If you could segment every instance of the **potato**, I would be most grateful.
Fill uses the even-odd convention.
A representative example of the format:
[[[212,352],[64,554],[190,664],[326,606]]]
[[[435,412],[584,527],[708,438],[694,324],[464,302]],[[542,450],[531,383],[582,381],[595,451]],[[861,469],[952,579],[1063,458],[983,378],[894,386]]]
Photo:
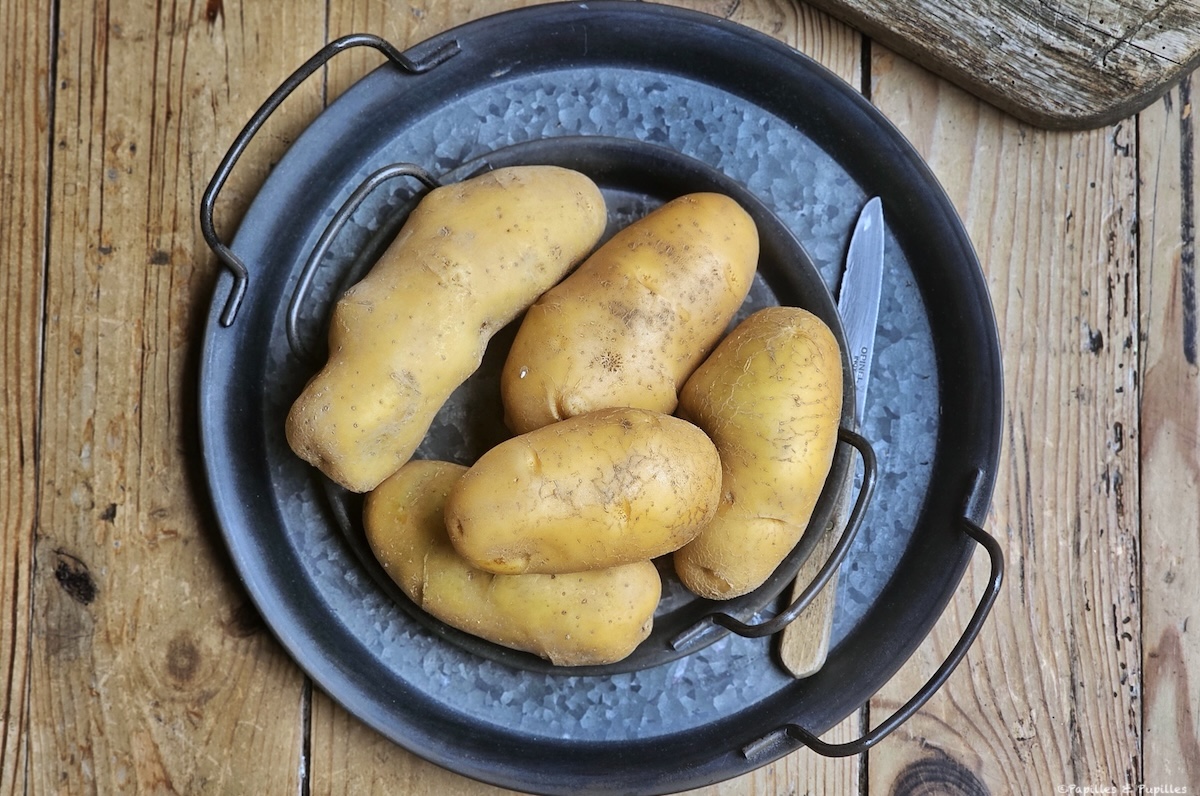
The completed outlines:
[[[507,440],[482,455],[455,487],[446,504],[446,525],[455,548],[476,567],[500,574],[576,572],[652,558],[673,551],[690,540],[712,517],[720,496],[721,466],[715,446],[699,428],[678,418],[647,410],[622,408],[587,413]]]
[[[713,599],[729,599],[760,587],[801,538],[830,471],[837,442],[843,399],[842,357],[835,337],[826,324],[803,308],[773,307],[758,311],[739,324],[687,381],[681,393],[678,414],[699,426],[712,438],[721,456],[723,472],[722,498],[714,519],[695,539],[673,555],[674,566],[682,582],[697,595]]]
[[[413,211],[395,240],[366,277],[337,301],[329,334],[329,360],[296,400],[286,421],[287,439],[295,452],[348,490],[368,492],[410,458],[449,395],[478,368],[490,337],[565,275],[595,246],[606,224],[605,202],[597,186],[583,174],[557,167],[533,166],[501,169],[430,191]]]
[[[626,227],[593,253],[578,269],[535,303],[522,321],[504,366],[501,385],[506,424],[517,434],[596,409],[625,406],[672,413],[684,381],[718,341],[750,289],[757,265],[759,242],[755,222],[733,199],[717,193],[696,193],[677,198]]]
[[[453,627],[502,645],[539,655],[563,666],[606,664],[626,658],[650,633],[661,590],[661,580],[653,563],[641,561],[616,567],[566,575],[496,575],[476,569],[456,553],[447,536],[442,511],[448,494],[467,469],[459,464],[413,459],[365,498],[364,521],[369,545],[387,573],[418,606]]]

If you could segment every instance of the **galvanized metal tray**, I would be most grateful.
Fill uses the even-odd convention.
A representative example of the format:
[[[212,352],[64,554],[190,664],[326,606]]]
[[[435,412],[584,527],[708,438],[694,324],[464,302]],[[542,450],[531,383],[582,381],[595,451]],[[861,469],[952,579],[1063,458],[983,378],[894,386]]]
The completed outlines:
[[[951,204],[913,148],[857,93],[802,55],[763,35],[705,15],[655,5],[604,2],[539,6],[468,23],[401,54],[373,37],[348,37],[320,52],[269,99],[217,171],[201,206],[204,233],[229,268],[217,281],[200,370],[202,441],[210,494],[234,564],[268,624],[314,681],[361,719],[407,749],[467,776],[527,792],[665,793],[735,777],[806,744],[822,754],[850,754],[872,745],[911,715],[941,684],[975,638],[998,587],[1003,563],[995,541],[981,530],[994,481],[1001,429],[1000,354],[989,298],[974,253]],[[329,223],[359,186],[386,163],[411,162],[436,175],[452,175],[543,138],[586,147],[614,139],[678,152],[745,188],[799,241],[812,263],[796,265],[833,285],[856,212],[868,196],[881,196],[887,209],[887,266],[871,398],[863,428],[879,459],[878,491],[843,565],[833,643],[826,666],[812,678],[795,680],[775,662],[771,639],[718,634],[684,653],[616,672],[563,672],[478,653],[413,617],[362,563],[324,489],[283,440],[282,419],[311,368],[289,339],[289,299]],[[249,136],[298,82],[343,48],[376,46],[389,62],[354,85],[304,132],[266,180],[229,247],[214,233],[214,201]],[[910,703],[853,744],[829,746],[816,737],[859,707],[895,673],[939,618],[978,542],[987,547],[992,579],[958,646]],[[326,251],[334,265],[311,287],[317,297],[336,293],[338,280],[363,262],[413,196],[408,189],[379,193]],[[786,266],[753,295],[754,302],[788,301]],[[320,298],[299,325],[309,335],[320,326]],[[443,432],[469,435],[470,417],[451,421]],[[768,621],[778,606],[767,603],[750,621]],[[652,184],[642,186],[648,204],[663,200]]]

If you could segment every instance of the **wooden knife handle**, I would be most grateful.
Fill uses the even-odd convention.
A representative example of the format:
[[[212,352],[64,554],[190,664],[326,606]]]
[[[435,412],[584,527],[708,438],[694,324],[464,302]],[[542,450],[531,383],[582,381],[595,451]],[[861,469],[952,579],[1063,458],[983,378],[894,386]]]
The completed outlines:
[[[837,587],[837,574],[835,573],[799,616],[780,632],[779,655],[782,663],[793,676],[800,678],[811,676],[823,666],[828,654]],[[793,587],[791,600],[795,600],[815,578],[835,548],[848,517],[853,489],[851,480],[839,497],[827,525],[812,552],[799,569]]]

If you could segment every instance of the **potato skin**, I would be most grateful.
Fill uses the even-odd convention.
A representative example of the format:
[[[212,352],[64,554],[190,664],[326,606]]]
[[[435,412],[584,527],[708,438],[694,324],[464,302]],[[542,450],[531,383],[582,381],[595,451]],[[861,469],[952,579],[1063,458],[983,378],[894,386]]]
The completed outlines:
[[[588,413],[509,439],[484,454],[458,483],[447,501],[445,519],[452,543],[463,557],[481,569],[501,574],[573,572],[611,566],[666,554],[688,542],[713,517],[720,496],[721,466],[715,446],[698,427],[677,418],[648,410],[619,408]]]
[[[655,565],[645,560],[617,567],[565,575],[494,575],[471,566],[452,548],[442,516],[447,495],[466,470],[461,464],[412,459],[365,498],[364,519],[369,545],[386,572],[417,605],[442,621],[461,630],[511,648],[531,652],[562,666],[597,665],[616,662],[628,656],[650,633],[661,592],[661,580]]]
[[[329,338],[329,360],[293,404],[286,423],[287,440],[295,452],[345,488],[361,493],[373,488],[410,458],[449,395],[479,367],[487,341],[588,254],[603,232],[606,220],[604,199],[595,183],[580,173],[550,165],[500,169],[431,191],[416,207],[394,241],[366,277],[346,292],[334,309]]]
[[[753,219],[733,199],[713,192],[681,196],[619,231],[526,312],[501,374],[506,425],[518,434],[595,409],[628,406],[671,413],[676,406],[679,388],[720,338],[749,291],[757,266],[760,239]]]
[[[713,440],[721,456],[723,471],[722,498],[715,517],[698,536],[672,556],[677,574],[690,591],[711,599],[730,599],[758,588],[793,548],[805,530],[831,468],[842,409],[842,356],[836,339],[826,324],[803,308],[771,307],[754,313],[736,327],[686,383],[682,391],[678,413],[703,429]]]

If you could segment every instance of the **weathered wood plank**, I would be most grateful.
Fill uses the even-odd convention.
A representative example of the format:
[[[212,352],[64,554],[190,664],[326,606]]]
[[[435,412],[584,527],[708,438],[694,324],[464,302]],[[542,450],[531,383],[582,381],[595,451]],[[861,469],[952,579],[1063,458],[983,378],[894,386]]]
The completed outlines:
[[[1144,784],[1150,787],[1193,787],[1200,782],[1200,641],[1194,629],[1200,597],[1200,384],[1196,304],[1196,198],[1200,191],[1197,163],[1200,158],[1193,101],[1197,83],[1191,78],[1139,116],[1140,167],[1143,216],[1141,231],[1141,330],[1145,342],[1142,353],[1142,561],[1144,658],[1143,663],[1144,734],[1143,761]]]
[[[0,11],[0,209],[0,300],[5,305],[0,327],[0,529],[0,600],[7,608],[0,617],[0,794],[26,793],[30,609],[36,503],[41,355],[41,324],[45,268],[46,204],[51,158],[49,139],[52,65],[48,1],[4,5]]]
[[[24,0],[0,6],[4,98],[0,102],[0,293],[5,303],[0,340],[0,516],[4,524],[0,578],[6,609],[0,621],[0,794],[55,792],[499,792],[415,760],[318,695],[312,697],[311,760],[305,757],[304,678],[263,630],[235,580],[196,478],[194,348],[217,266],[196,230],[195,202],[226,146],[266,93],[325,40],[325,31],[392,30],[401,44],[513,2],[297,4],[160,4],[123,0],[87,5]],[[1010,569],[1005,595],[967,662],[925,712],[870,754],[869,791],[884,794],[938,783],[1017,793],[1113,783],[1192,788],[1199,779],[1197,644],[1190,624],[1197,594],[1200,401],[1196,363],[1194,243],[1195,143],[1190,84],[1148,107],[1137,120],[1083,135],[1047,134],[1024,126],[888,54],[873,58],[874,98],[930,158],[980,247],[1003,330],[1009,414],[1003,468],[988,526],[1007,546]],[[1138,55],[1120,48],[1186,52],[1196,28],[1187,4],[1133,5],[1097,0],[1082,17],[1040,23],[1112,43],[1110,67]],[[686,0],[689,6],[751,23],[854,75],[857,37],[822,13],[781,0]],[[230,233],[272,163],[322,105],[318,78],[294,97],[240,165],[219,206],[218,227]],[[856,793],[857,762],[839,768],[803,751],[744,778],[697,793]],[[872,705],[876,719],[912,693],[956,637],[983,581],[977,561],[940,626],[911,665]],[[330,96],[378,61],[364,53],[330,71]],[[1063,5],[1009,0],[1011,16],[1063,13]],[[1130,170],[1136,146],[1142,220],[1135,233]],[[827,738],[847,740],[858,728],[843,725]]]
[[[299,792],[303,680],[262,626],[235,579],[203,500],[196,445],[195,361],[216,267],[199,234],[196,202],[221,153],[258,102],[261,81],[280,80],[320,40],[321,28],[301,13],[210,3],[196,5],[118,0],[60,6],[53,133],[55,164],[51,187],[41,470],[32,614],[33,629],[30,722],[30,792]],[[230,217],[267,167],[268,147],[229,193]],[[272,47],[261,44],[264,30],[286,29]],[[319,19],[323,5],[307,4]]]
[[[893,0],[815,0],[814,4],[847,21],[875,39],[1023,120],[1049,128],[1084,129],[1113,124],[1141,109],[1200,63],[1200,7],[1189,0],[1119,2],[1074,0],[1050,3],[1033,0],[920,0],[906,3]]]
[[[1060,786],[1136,785],[1139,769],[1141,632],[1138,575],[1137,187],[1134,126],[1127,123],[1085,134],[1048,133],[1020,124],[881,47],[872,57],[872,97],[929,161],[959,211],[980,255],[995,304],[1005,368],[1005,440],[988,528],[1006,548],[1009,575],[988,624],[958,672],[916,718],[870,753],[870,792],[902,792],[915,782],[984,786],[990,792],[1038,793]],[[985,581],[984,562],[976,560],[947,613],[915,657],[872,703],[872,718],[888,714],[912,694],[947,653],[964,626]]]

